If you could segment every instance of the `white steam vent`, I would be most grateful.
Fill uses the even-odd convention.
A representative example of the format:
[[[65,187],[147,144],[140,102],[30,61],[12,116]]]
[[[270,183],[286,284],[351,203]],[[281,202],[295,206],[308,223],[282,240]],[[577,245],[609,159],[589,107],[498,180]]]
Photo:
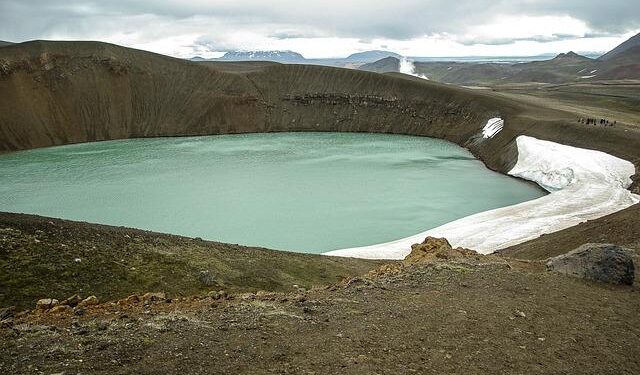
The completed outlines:
[[[428,80],[428,77],[422,74],[417,74],[416,71],[414,62],[406,57],[402,57],[400,60],[400,66],[399,68],[401,73],[417,77]]]
[[[504,125],[504,120],[500,118],[493,118],[489,120],[488,121],[487,123],[484,127],[482,131],[483,138],[487,139],[492,138],[503,129]]]

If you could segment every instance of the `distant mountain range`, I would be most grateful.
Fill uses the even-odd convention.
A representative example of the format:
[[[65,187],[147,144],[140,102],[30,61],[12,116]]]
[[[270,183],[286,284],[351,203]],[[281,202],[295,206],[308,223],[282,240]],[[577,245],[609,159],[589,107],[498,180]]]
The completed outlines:
[[[490,86],[502,84],[521,83],[561,83],[602,80],[640,79],[640,33],[602,56],[594,59],[572,52],[562,53],[550,59],[523,63],[462,62],[456,61],[414,61],[415,72],[426,76],[432,80],[453,84],[473,86]],[[361,65],[359,69],[381,73],[394,72],[399,72],[399,60],[395,58],[384,58],[372,63]]]
[[[236,61],[270,61],[288,63],[302,63],[306,60],[301,54],[291,51],[231,51],[224,54],[219,60]]]
[[[6,41],[4,41],[0,40],[0,47],[6,46],[9,45],[14,44],[14,43]]]
[[[357,67],[363,64],[371,63],[386,57],[395,57],[400,59],[401,55],[389,51],[371,50],[352,54],[345,58],[308,59],[296,52],[290,51],[232,51],[226,52],[221,58],[207,59],[197,56],[190,59],[192,61],[269,61],[292,64],[306,64],[323,65],[341,67]]]
[[[349,55],[345,60],[352,62],[360,62],[367,63],[372,62],[389,57],[394,57],[398,59],[402,57],[401,55],[393,52],[378,50],[371,50],[373,51],[368,51],[356,53]]]
[[[555,56],[549,55],[526,58],[505,57],[485,58],[438,58],[412,57],[416,74],[424,75],[432,80],[459,85],[488,86],[500,84],[533,82],[540,83],[562,83],[580,81],[623,79],[640,79],[640,33],[598,58],[592,54],[587,57],[572,51]],[[378,73],[399,72],[401,55],[393,52],[380,50],[372,50],[352,54],[344,58],[322,59],[308,59],[296,52],[290,51],[229,51],[219,59],[205,59],[195,56],[191,61],[267,61],[290,64],[306,64],[353,68]]]
[[[305,63],[306,59],[299,53],[292,51],[281,51],[276,50],[272,51],[230,51],[225,53],[222,57],[207,59],[200,56],[196,56],[189,59],[189,60],[198,62],[205,61],[267,61],[283,63]]]
[[[299,53],[292,51],[279,51],[230,51],[220,58],[205,58],[198,56],[190,58],[191,61],[201,62],[208,61],[268,61],[289,64],[305,64],[352,68],[380,72],[385,72],[398,64],[394,64],[381,68],[380,64],[369,65],[385,58],[387,63],[394,62],[390,58],[401,59],[402,55],[391,51],[377,50],[358,52],[343,58],[306,58]],[[491,63],[511,64],[545,60],[553,57],[552,53],[543,55],[522,57],[510,56],[497,56],[493,57],[481,56],[449,57],[409,57],[413,62],[446,62]],[[592,58],[597,58],[601,54],[590,53],[586,54]]]

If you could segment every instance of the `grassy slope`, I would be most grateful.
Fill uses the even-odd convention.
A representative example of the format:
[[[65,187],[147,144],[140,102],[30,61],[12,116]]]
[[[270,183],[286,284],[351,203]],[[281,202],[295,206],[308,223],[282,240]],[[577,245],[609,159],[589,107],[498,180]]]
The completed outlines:
[[[352,259],[343,259],[316,255],[293,253],[218,243],[124,228],[82,223],[27,215],[0,213],[0,307],[13,305],[23,308],[31,308],[37,299],[48,297],[62,299],[76,293],[86,296],[95,295],[102,299],[115,299],[149,291],[164,291],[172,295],[191,295],[213,290],[224,289],[231,292],[264,290],[291,291],[294,284],[308,288],[312,286],[336,282],[345,277],[363,274],[381,262]],[[212,281],[200,277],[201,271],[209,271]]]

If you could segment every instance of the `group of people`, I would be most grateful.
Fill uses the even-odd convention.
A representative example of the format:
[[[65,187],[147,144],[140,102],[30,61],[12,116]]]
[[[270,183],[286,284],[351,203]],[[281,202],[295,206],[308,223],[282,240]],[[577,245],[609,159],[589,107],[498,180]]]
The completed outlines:
[[[602,119],[590,118],[579,118],[578,122],[581,123],[589,125],[593,125],[597,126],[598,125],[605,126],[609,126],[614,127],[612,126],[616,125],[616,121],[611,122],[607,119],[601,118]]]

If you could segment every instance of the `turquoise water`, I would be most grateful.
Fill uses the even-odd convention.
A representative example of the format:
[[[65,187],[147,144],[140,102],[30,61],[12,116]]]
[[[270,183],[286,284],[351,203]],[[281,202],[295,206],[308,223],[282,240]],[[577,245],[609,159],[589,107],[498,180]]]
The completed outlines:
[[[127,226],[227,242],[314,253],[343,248],[375,244],[409,236],[467,215],[540,197],[544,193],[530,184],[488,170],[466,150],[442,140],[396,135],[339,133],[277,133],[179,138],[140,139],[82,144],[26,151],[0,156],[0,210],[27,213],[107,224]]]

